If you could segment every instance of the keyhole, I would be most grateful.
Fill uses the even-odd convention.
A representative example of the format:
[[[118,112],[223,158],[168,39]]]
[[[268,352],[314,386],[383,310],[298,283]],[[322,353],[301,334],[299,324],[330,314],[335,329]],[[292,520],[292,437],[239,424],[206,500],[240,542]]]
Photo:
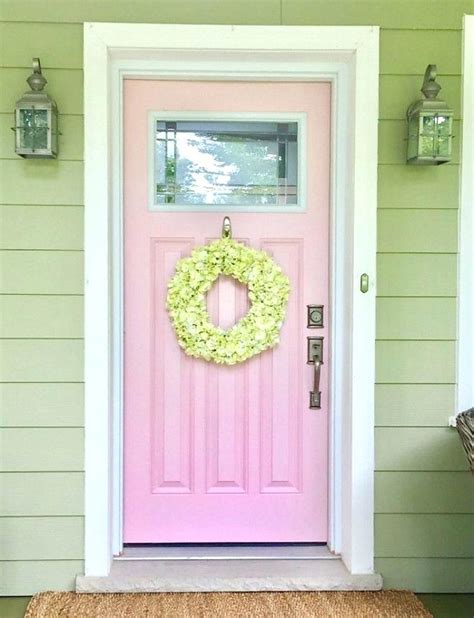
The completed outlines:
[[[212,323],[226,330],[231,328],[249,311],[248,287],[231,277],[220,275],[207,294],[207,309]]]

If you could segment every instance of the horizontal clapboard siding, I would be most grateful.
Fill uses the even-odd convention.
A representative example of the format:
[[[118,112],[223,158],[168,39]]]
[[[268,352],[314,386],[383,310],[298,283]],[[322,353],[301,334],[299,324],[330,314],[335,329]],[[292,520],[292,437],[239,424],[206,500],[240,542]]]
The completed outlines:
[[[379,340],[376,346],[376,356],[377,360],[376,379],[378,383],[455,383],[455,341],[407,341],[403,340],[393,341]]]
[[[2,55],[0,59],[0,66],[10,68],[30,68],[31,57],[40,57],[43,70],[58,69],[75,69],[82,70],[83,62],[83,28],[81,23],[73,24],[36,23],[34,26],[26,21],[21,20],[16,23],[0,23],[0,37],[3,42]],[[23,41],[21,45],[16,44],[19,40]]]
[[[386,253],[378,255],[377,263],[378,281],[378,295],[383,296],[422,296],[426,297],[443,296],[456,296],[456,278],[457,258],[456,254],[421,254]]]
[[[336,2],[329,2],[325,0],[283,0],[283,24],[289,24],[302,25],[306,24],[329,25],[339,24],[344,25],[360,25],[375,24],[381,26],[383,36],[387,35],[387,29],[416,29],[417,33],[424,29],[440,31],[444,29],[460,29],[460,16],[470,8],[469,0],[450,0],[450,10],[447,12],[445,2],[434,2],[430,0],[417,0],[417,2],[408,2],[404,0],[379,1],[363,0],[355,3],[350,0],[344,0]]]
[[[378,298],[377,305],[377,338],[385,340],[409,339],[416,340],[454,340],[456,336],[456,298]]]
[[[472,489],[472,477],[467,470],[456,472],[418,472],[398,472],[394,471],[386,472],[378,471],[375,478],[376,500],[375,513],[459,513],[463,514],[474,513],[474,493]]]
[[[378,557],[422,558],[426,557],[435,558],[474,558],[474,545],[467,541],[472,538],[473,517],[469,514],[433,514],[421,513],[419,514],[377,514],[375,518],[376,552]]]
[[[83,338],[83,296],[37,295],[32,296],[17,294],[19,295],[0,295],[0,337],[11,338]]]
[[[450,209],[437,210],[425,209],[412,209],[408,210],[387,209],[378,211],[378,253],[430,253],[441,254],[457,252],[457,211]]]
[[[81,382],[83,378],[83,344],[82,340],[24,339],[5,339],[0,341],[0,358],[2,362],[1,382]]]
[[[14,383],[0,384],[0,426],[7,427],[79,427],[83,425],[84,392],[83,383]]]
[[[26,561],[8,561],[0,562],[0,595],[9,596],[25,596],[48,590],[74,590],[76,575],[83,573],[84,567],[82,560],[63,560],[49,560]]]
[[[418,166],[398,165],[380,165],[378,171],[378,208],[417,209],[426,208],[432,210],[439,208],[450,208],[457,209],[459,201],[458,196],[459,170],[458,166],[449,164],[437,167],[436,174],[428,173],[426,169],[420,169]]]
[[[239,0],[239,2],[222,2],[222,0],[199,0],[199,2],[178,2],[174,0],[142,0],[131,4],[129,0],[116,0],[112,3],[99,3],[94,0],[69,0],[53,5],[51,11],[46,14],[38,15],[35,0],[22,0],[20,11],[11,3],[4,11],[5,19],[9,21],[54,22],[81,23],[85,21],[108,21],[151,23],[176,23],[275,24],[280,23],[280,0]]]
[[[398,558],[376,558],[375,567],[378,572],[383,573],[385,588],[391,589],[395,588],[404,589],[410,589],[418,591],[435,591],[439,593],[472,593],[472,573],[474,569],[474,559],[423,558]]]
[[[41,167],[36,160],[24,160],[17,159],[0,159],[0,204],[14,204],[79,205],[83,204],[83,163],[79,161],[49,160],[41,161]],[[53,185],[54,191],[50,190]],[[0,81],[2,76],[0,70]]]
[[[377,427],[375,431],[375,446],[376,470],[415,471],[465,471],[467,466],[465,456],[460,446],[458,434],[449,427]]]
[[[23,595],[45,590],[73,588],[75,575],[82,572],[83,498],[83,341],[83,120],[82,21],[129,21],[159,23],[227,23],[381,25],[378,199],[379,203],[378,262],[376,429],[376,566],[388,587],[443,592],[470,591],[474,561],[466,557],[461,535],[470,536],[466,516],[473,511],[466,464],[455,433],[445,426],[454,408],[454,352],[456,332],[456,273],[459,139],[455,139],[453,162],[435,169],[405,166],[406,110],[410,102],[418,98],[425,65],[437,61],[443,96],[454,109],[456,136],[461,116],[461,17],[472,8],[470,0],[450,0],[450,10],[435,0],[375,2],[332,2],[325,0],[245,0],[234,2],[203,0],[193,3],[172,0],[140,1],[116,0],[112,4],[86,0],[60,1],[37,11],[36,0],[7,1],[2,4],[0,81],[0,243],[2,264],[0,284],[0,328],[3,382],[0,386],[2,523],[9,539],[0,563],[0,594]],[[40,56],[48,81],[48,90],[60,108],[60,155],[57,161],[22,161],[12,153],[11,114],[17,96],[25,87],[33,56]],[[442,537],[431,543],[427,529]]]
[[[83,282],[83,253],[78,251],[42,251],[4,250],[1,254],[3,266],[0,276],[0,293],[5,294],[41,295],[48,294],[62,295],[67,294],[79,295],[84,293]]]
[[[0,471],[9,472],[30,472],[83,471],[84,467],[83,456],[83,442],[84,432],[82,428],[47,427],[43,428],[24,428],[10,427],[8,428],[0,428],[0,442],[1,446],[0,463]]]
[[[413,426],[446,427],[447,420],[455,406],[455,384],[377,384],[375,390],[376,424],[380,427],[386,426],[407,427]]]
[[[83,517],[1,517],[0,522],[0,531],[3,541],[0,547],[0,560],[56,560],[60,559],[73,560],[79,560],[83,558]]]
[[[381,44],[381,69],[379,147],[378,279],[376,371],[376,543],[377,567],[383,573],[386,587],[406,587],[420,590],[467,591],[467,580],[462,570],[473,562],[458,559],[472,558],[474,543],[472,520],[473,500],[468,484],[470,480],[457,435],[447,427],[447,420],[454,410],[456,314],[456,286],[458,178],[459,149],[455,145],[452,163],[443,167],[440,174],[419,172],[405,165],[406,125],[403,121],[407,102],[418,98],[413,89],[420,83],[419,68],[431,62],[426,56],[442,58],[438,67],[444,95],[453,107],[456,120],[460,118],[460,62],[461,40],[457,31],[390,31],[384,33]],[[447,572],[454,568],[457,578],[444,575],[442,564]],[[445,49],[446,55],[436,56],[439,49]],[[455,133],[460,134],[457,121]]]
[[[55,516],[82,516],[84,511],[83,503],[84,493],[83,489],[84,483],[84,476],[82,472],[23,472],[5,473],[0,475],[0,517]]]
[[[0,249],[29,250],[83,250],[83,207],[64,206],[2,205],[0,209]]]

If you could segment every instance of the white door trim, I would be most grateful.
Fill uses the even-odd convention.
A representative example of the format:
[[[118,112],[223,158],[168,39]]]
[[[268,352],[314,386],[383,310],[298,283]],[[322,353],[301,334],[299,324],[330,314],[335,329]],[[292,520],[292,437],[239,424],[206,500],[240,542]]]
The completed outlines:
[[[84,27],[85,153],[85,574],[91,576],[108,575],[113,555],[121,551],[122,511],[122,241],[121,120],[122,82],[125,77],[172,79],[236,79],[332,81],[333,88],[332,197],[331,225],[332,311],[331,319],[330,474],[330,548],[340,554],[351,574],[373,573],[374,545],[374,499],[373,495],[374,449],[375,314],[377,140],[379,31],[377,27],[212,26],[85,23]],[[359,291],[360,274],[368,273],[371,286],[365,295]]]
[[[457,400],[456,413],[461,412],[474,406],[474,328],[473,324],[474,304],[474,178],[472,171],[474,167],[474,15],[464,15],[463,45],[462,110],[462,126],[461,185],[459,223],[458,286],[458,322],[457,345]]]

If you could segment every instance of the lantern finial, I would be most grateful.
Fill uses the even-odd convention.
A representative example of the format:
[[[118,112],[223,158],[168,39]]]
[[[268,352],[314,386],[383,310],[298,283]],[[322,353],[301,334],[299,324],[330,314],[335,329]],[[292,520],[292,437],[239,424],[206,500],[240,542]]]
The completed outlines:
[[[29,85],[32,91],[37,92],[42,91],[47,82],[46,78],[42,74],[40,59],[38,58],[33,58],[32,67],[33,65],[33,72],[26,81]]]
[[[442,87],[436,82],[437,72],[437,65],[431,64],[427,66],[424,77],[424,81],[422,86],[421,91],[427,99],[435,99]]]

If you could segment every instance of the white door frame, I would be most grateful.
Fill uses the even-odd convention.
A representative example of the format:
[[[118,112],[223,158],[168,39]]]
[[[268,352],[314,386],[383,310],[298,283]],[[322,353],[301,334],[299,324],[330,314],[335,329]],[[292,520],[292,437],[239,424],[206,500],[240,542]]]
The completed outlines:
[[[249,26],[216,26],[85,23],[84,28],[85,138],[85,575],[93,576],[108,575],[113,556],[122,549],[122,310],[122,81],[126,78],[332,81],[333,95],[331,230],[331,291],[330,416],[329,547],[340,555],[352,574],[372,573],[374,556],[374,428],[376,213],[379,28],[375,27]],[[369,291],[362,294],[359,288],[360,275],[369,274]]]
[[[474,304],[474,179],[472,171],[474,167],[474,15],[465,15],[463,22],[463,58],[462,81],[462,141],[460,191],[459,230],[458,275],[457,386],[457,399],[456,412],[459,413],[474,406],[474,328],[473,324]]]

